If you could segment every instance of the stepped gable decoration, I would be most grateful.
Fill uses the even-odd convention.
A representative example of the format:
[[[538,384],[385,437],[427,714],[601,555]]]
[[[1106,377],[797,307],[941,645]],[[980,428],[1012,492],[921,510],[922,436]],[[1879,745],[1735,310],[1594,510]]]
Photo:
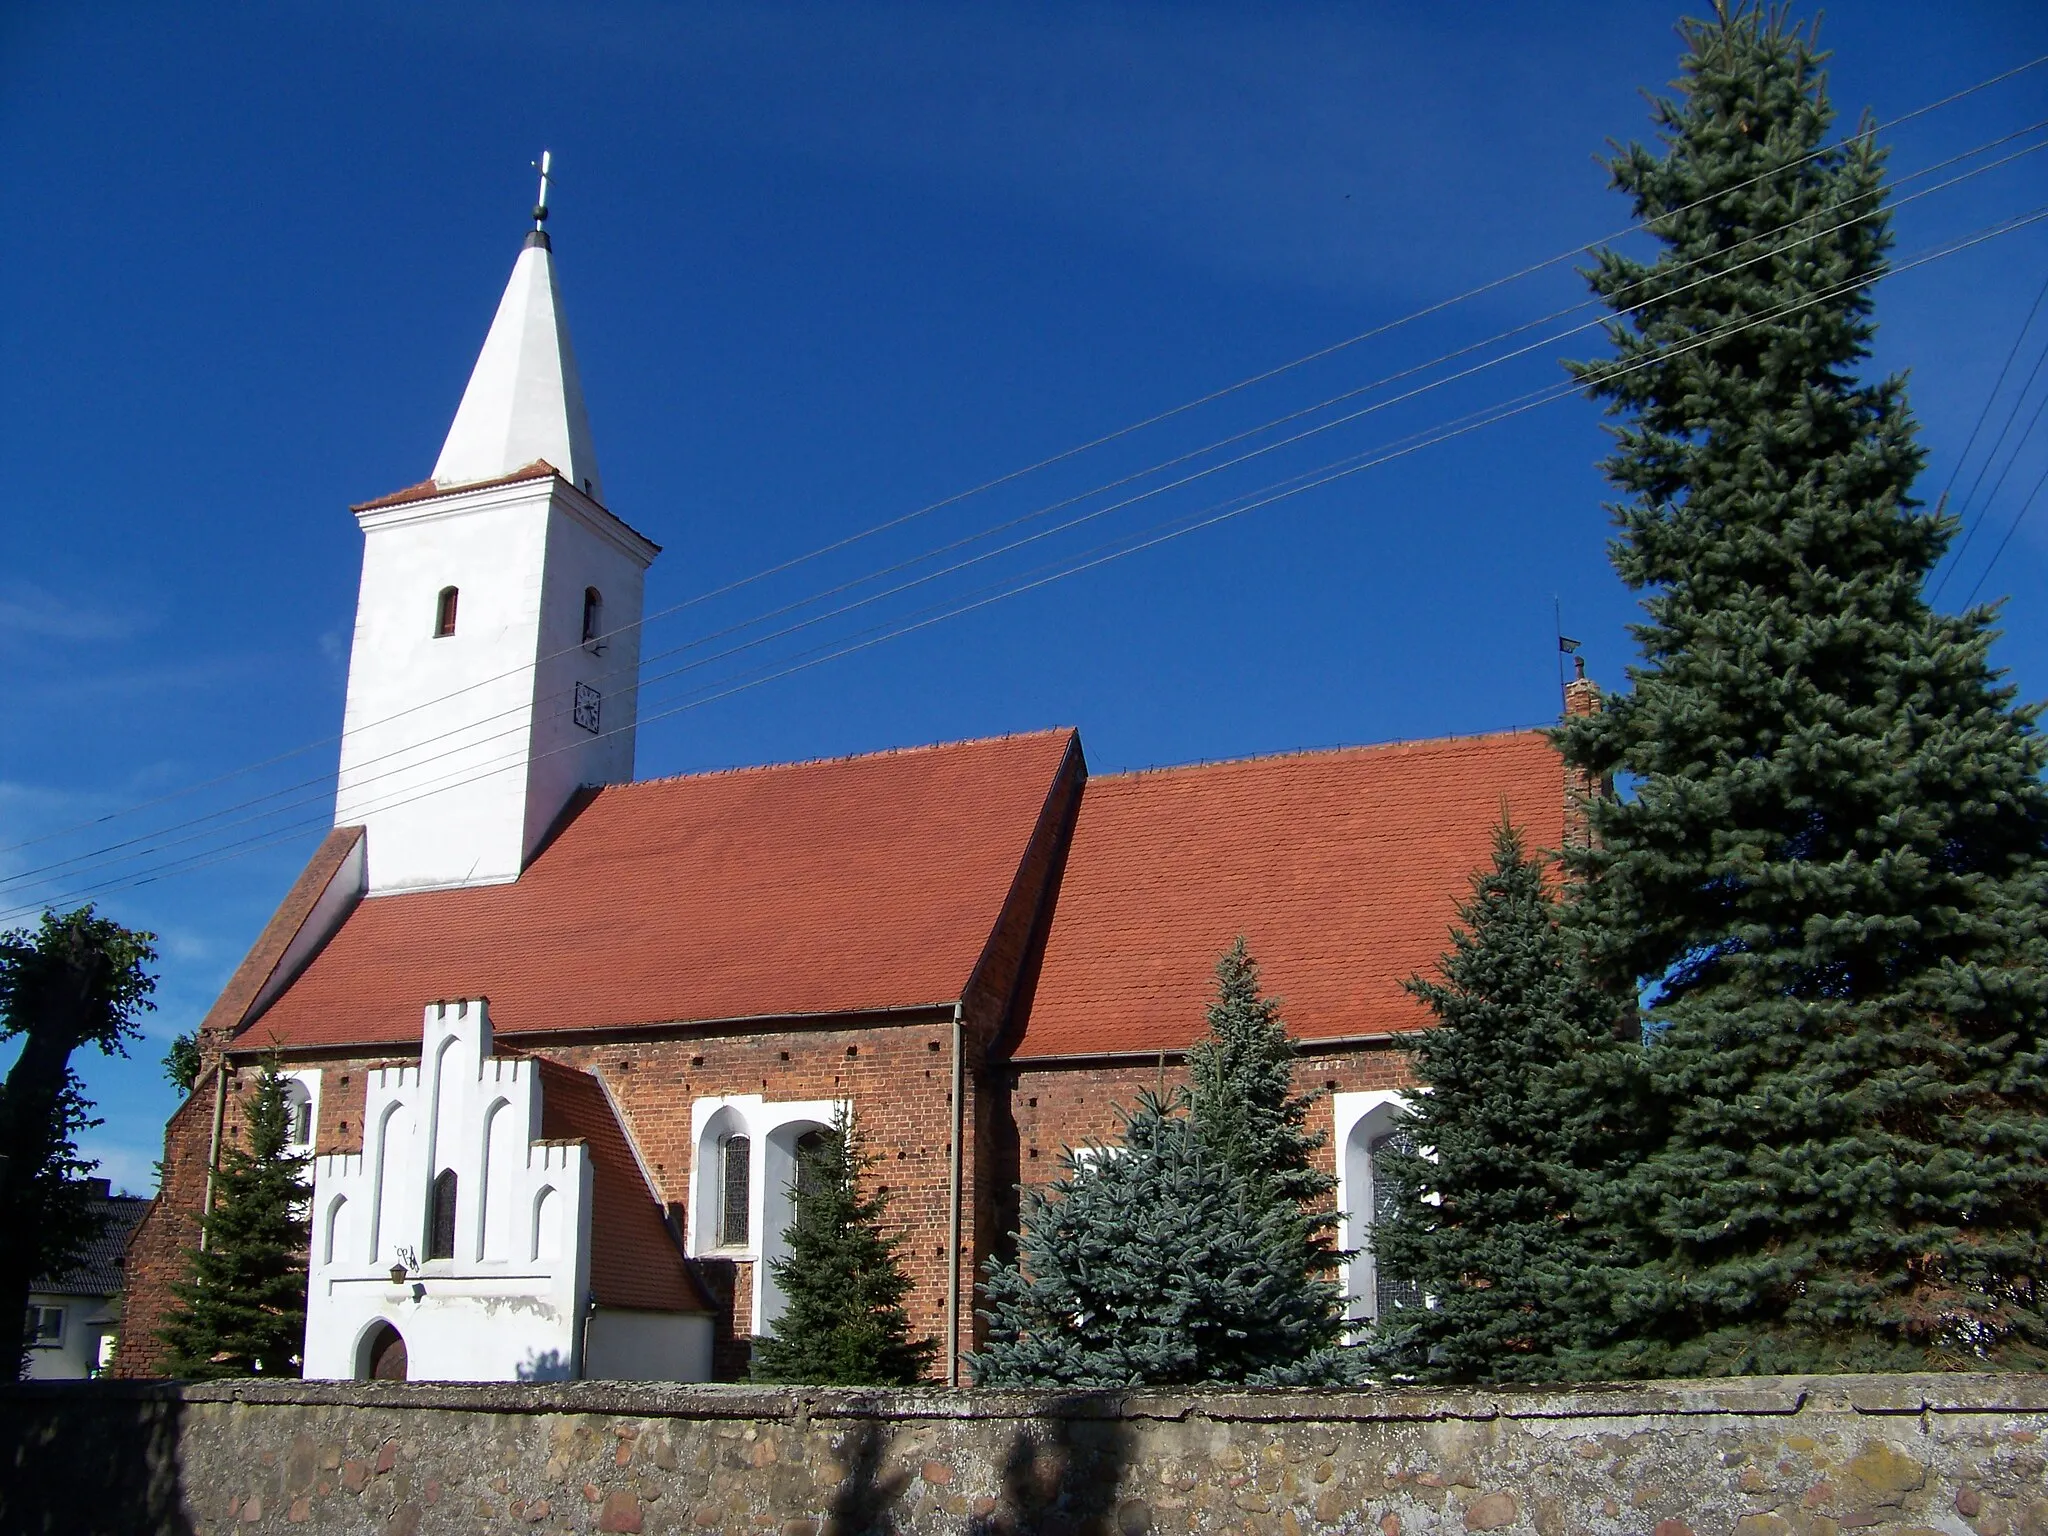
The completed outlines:
[[[1520,733],[1308,753],[1092,778],[1084,794],[1027,1024],[1009,1050],[1016,1060],[1185,1050],[1200,1031],[1216,957],[1241,933],[1258,957],[1268,992],[1282,999],[1289,1030],[1304,1041],[1345,1039],[1421,1027],[1428,1019],[1400,982],[1436,964],[1469,872],[1485,860],[1503,805],[1534,848],[1557,848],[1564,834],[1559,758],[1541,733]]]
[[[709,1304],[688,1272],[609,1095],[596,1077],[555,1063],[494,1052],[487,1003],[475,998],[425,1008],[419,1059],[370,1069],[363,1150],[319,1156],[315,1165],[304,1375],[342,1380],[381,1374],[444,1380],[566,1379],[591,1372],[623,1378],[700,1379],[708,1373],[712,1340]]]
[[[1079,747],[1075,733],[1065,729],[866,756],[607,786],[589,794],[515,883],[374,897],[357,905],[311,965],[243,1035],[285,1047],[395,1044],[410,1035],[421,999],[488,994],[496,1028],[506,1035],[701,1021],[854,1013],[946,1005],[962,996],[983,956],[1060,771]]]

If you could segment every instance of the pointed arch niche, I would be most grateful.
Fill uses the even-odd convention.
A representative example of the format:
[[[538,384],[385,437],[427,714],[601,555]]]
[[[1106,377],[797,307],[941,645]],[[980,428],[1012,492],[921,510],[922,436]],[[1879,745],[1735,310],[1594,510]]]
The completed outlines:
[[[1408,1094],[1401,1090],[1374,1090],[1331,1095],[1338,1170],[1337,1206],[1342,1215],[1341,1246],[1354,1253],[1343,1269],[1347,1319],[1360,1325],[1376,1319],[1386,1306],[1420,1302],[1404,1288],[1382,1283],[1372,1251],[1372,1226],[1385,1209],[1385,1193],[1377,1173],[1377,1162],[1391,1143],[1402,1137]]]

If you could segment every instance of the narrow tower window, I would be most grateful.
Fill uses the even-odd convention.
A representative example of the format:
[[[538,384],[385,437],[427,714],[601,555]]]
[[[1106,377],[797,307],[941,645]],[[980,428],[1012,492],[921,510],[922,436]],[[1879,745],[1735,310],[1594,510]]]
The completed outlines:
[[[726,1138],[721,1145],[721,1179],[722,1195],[719,1230],[719,1244],[726,1247],[745,1247],[749,1236],[750,1178],[750,1138],[734,1135]]]
[[[596,587],[587,587],[584,593],[582,627],[582,642],[596,651],[602,651],[602,596]]]
[[[437,601],[434,636],[438,638],[452,636],[456,633],[458,589],[452,585],[441,589]]]
[[[453,1169],[444,1169],[435,1180],[432,1193],[431,1232],[428,1259],[453,1259],[455,1251],[457,1176]]]

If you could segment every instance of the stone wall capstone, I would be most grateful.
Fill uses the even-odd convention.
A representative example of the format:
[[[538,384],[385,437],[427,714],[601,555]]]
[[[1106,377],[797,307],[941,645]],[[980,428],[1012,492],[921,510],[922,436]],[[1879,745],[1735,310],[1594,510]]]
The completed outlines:
[[[2048,1375],[1768,1378],[1539,1390],[1216,1393],[891,1392],[591,1383],[483,1385],[242,1382],[195,1386],[121,1381],[0,1388],[0,1532],[177,1536],[212,1533],[736,1532],[836,1536],[875,1531],[1015,1536],[1031,1533],[1262,1532],[1421,1536],[1493,1531],[1515,1536],[2048,1536]]]

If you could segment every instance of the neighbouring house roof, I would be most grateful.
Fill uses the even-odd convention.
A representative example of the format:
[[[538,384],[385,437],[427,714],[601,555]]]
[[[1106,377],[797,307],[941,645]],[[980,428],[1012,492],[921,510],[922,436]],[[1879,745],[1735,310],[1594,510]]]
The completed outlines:
[[[688,1269],[608,1093],[594,1076],[536,1057],[541,1083],[541,1133],[544,1140],[585,1142],[593,1170],[590,1285],[592,1299],[600,1306],[667,1311],[710,1312],[712,1308]]]
[[[947,1004],[961,997],[988,945],[1064,763],[1079,748],[1074,731],[1063,729],[878,754],[631,783],[587,791],[516,883],[370,897],[360,902],[295,980],[241,1029],[242,1041],[292,1048],[415,1044],[422,1006],[437,999],[487,996],[497,1036],[765,1017],[836,1015]]]
[[[37,1278],[30,1289],[41,1294],[84,1296],[113,1296],[121,1294],[124,1286],[122,1263],[129,1238],[151,1204],[147,1198],[106,1194],[107,1180],[93,1180],[100,1192],[89,1200],[92,1207],[105,1219],[101,1232],[86,1247],[79,1263],[59,1274]]]
[[[1272,757],[1091,778],[1085,791],[1029,1007],[1007,1053],[1017,1060],[1182,1050],[1202,1032],[1217,957],[1242,933],[1293,1034],[1311,1041],[1417,1028],[1427,1017],[1400,983],[1436,964],[1472,872],[1490,860],[1492,832],[1505,808],[1533,848],[1558,848],[1564,832],[1565,797],[1561,761],[1542,734],[1527,732]]]

